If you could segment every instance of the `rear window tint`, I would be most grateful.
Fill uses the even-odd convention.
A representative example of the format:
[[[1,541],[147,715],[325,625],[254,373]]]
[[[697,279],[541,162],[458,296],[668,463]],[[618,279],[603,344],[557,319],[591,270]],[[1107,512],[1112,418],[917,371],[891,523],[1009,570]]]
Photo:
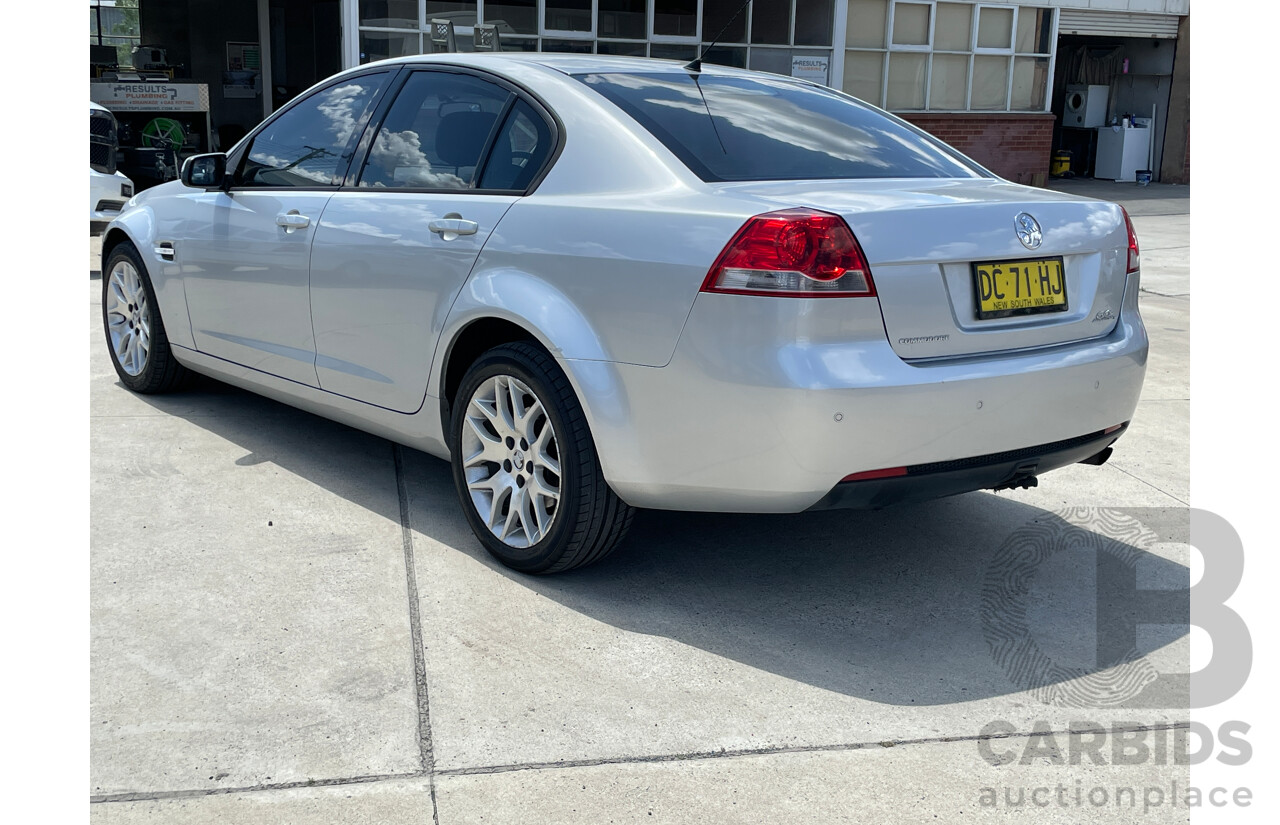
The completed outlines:
[[[672,73],[650,74],[603,73],[582,75],[577,78],[620,107],[670,149],[694,172],[707,181],[822,179],[981,177],[979,171],[942,145],[850,99],[827,90],[790,81],[705,74]]]

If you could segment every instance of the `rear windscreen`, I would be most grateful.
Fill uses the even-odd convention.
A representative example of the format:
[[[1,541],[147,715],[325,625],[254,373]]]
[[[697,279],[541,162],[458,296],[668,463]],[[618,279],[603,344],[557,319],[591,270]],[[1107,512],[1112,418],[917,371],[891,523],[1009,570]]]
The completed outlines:
[[[706,181],[825,179],[979,177],[979,171],[934,141],[868,107],[823,88],[774,79],[686,73],[637,74],[601,73],[582,75],[577,78],[620,107],[678,156],[693,171]]]

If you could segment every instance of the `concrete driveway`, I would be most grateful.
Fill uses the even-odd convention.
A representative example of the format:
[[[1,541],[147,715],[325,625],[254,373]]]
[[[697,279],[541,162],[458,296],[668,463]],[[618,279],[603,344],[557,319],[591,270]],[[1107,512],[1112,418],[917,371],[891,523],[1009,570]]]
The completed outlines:
[[[1147,810],[1151,821],[1187,821],[1186,807],[1150,806],[1149,788],[1187,787],[1189,769],[1153,755],[1185,729],[1188,647],[1186,622],[1140,627],[1127,653],[1103,669],[1095,656],[1099,617],[1125,605],[1099,596],[1097,558],[1118,558],[1146,589],[1187,587],[1189,559],[1185,539],[1189,478],[1189,202],[1186,188],[1076,183],[1062,187],[1128,204],[1143,248],[1143,311],[1153,343],[1146,387],[1133,426],[1105,467],[1074,466],[1047,476],[1035,491],[975,494],[887,511],[738,516],[640,512],[625,547],[601,565],[546,580],[517,575],[492,562],[466,528],[445,462],[212,381],[170,396],[136,397],[119,385],[102,344],[99,273],[91,272],[89,291],[92,470],[91,810],[94,822],[236,823],[719,822],[1127,821]],[[1064,551],[1043,554],[1015,612],[1056,670],[1028,671],[1000,645],[1006,606],[993,600],[1018,561],[1005,542],[1028,531],[1050,531]],[[1117,759],[1112,744],[1125,736],[1152,746],[1150,759]],[[1071,746],[1100,738],[1102,758],[1069,759]],[[1013,754],[1014,764],[992,765],[983,755]],[[1093,788],[1108,789],[1105,805],[1088,798]]]

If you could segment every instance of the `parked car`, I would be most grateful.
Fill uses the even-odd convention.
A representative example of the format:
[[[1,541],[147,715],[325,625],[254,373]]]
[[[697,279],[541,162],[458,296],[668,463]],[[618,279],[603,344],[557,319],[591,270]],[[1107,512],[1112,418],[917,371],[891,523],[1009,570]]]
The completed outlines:
[[[1138,311],[1139,249],[1128,215],[1117,205],[1009,183],[900,119],[829,88],[774,75],[645,59],[545,54],[439,54],[372,63],[325,80],[257,127],[230,153],[192,157],[179,180],[141,192],[104,238],[104,322],[108,347],[123,385],[144,394],[174,389],[190,369],[450,460],[465,516],[488,552],[516,570],[547,574],[595,561],[618,545],[638,507],[731,512],[793,512],[825,507],[877,507],[971,491],[1032,486],[1044,472],[1077,462],[1102,464],[1129,423],[1143,382],[1149,343]]]
[[[102,234],[107,224],[119,214],[134,191],[132,181],[117,169],[118,154],[117,123],[113,114],[104,107],[90,101],[90,139],[91,143],[90,160],[90,234]]]

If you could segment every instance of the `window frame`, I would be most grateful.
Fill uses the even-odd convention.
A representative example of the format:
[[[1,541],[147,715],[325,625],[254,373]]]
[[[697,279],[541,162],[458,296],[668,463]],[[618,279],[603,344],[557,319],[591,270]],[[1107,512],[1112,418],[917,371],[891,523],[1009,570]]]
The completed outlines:
[[[1060,13],[1058,6],[1022,3],[967,2],[963,0],[887,0],[888,6],[885,17],[884,44],[882,48],[842,45],[841,51],[841,73],[849,52],[883,55],[879,90],[881,107],[889,110],[889,68],[894,52],[915,53],[927,52],[923,108],[905,108],[895,110],[906,113],[1031,114],[1050,112],[1052,103],[1052,80],[1057,56],[1056,45]],[[966,56],[965,100],[963,109],[930,107],[933,81],[934,55]],[[1044,106],[1038,109],[1011,109],[1015,59],[1020,57],[1048,59],[1048,69]],[[1004,57],[1006,61],[1006,79],[1003,107],[991,109],[974,109],[972,102],[975,57]],[[939,1],[971,6],[970,33],[970,48],[966,51],[934,49],[938,6]],[[899,3],[930,6],[929,46],[901,45],[893,43],[893,23]],[[1021,14],[1024,9],[1046,11],[1052,14],[1049,33],[1049,52],[1019,51],[1017,40]],[[979,25],[983,9],[999,9],[1012,11],[1010,43],[1007,48],[978,47]]]
[[[650,0],[647,4],[647,39],[649,43],[667,44],[696,45],[701,52],[704,13],[703,6],[703,0],[696,0],[696,10],[695,14],[696,26],[695,36],[663,35],[654,33],[654,27],[657,0]],[[593,2],[593,7],[599,4]],[[546,0],[539,0],[540,3]]]
[[[549,38],[561,40],[592,40],[592,50],[594,54],[594,42],[597,38],[598,20],[598,0],[589,0],[590,9],[591,25],[589,30],[564,30],[551,28],[546,25],[548,6],[547,0],[537,0],[536,6],[539,10],[539,38]],[[650,0],[650,7],[654,4]]]
[[[408,193],[469,196],[482,195],[525,196],[533,194],[559,158],[565,142],[563,123],[540,98],[525,88],[502,77],[468,66],[446,63],[405,63],[366,124],[341,186],[336,190],[367,194],[386,193]],[[411,76],[419,72],[468,75],[493,84],[511,93],[482,148],[471,185],[463,189],[412,187],[379,188],[357,186],[370,154],[373,142],[383,125],[387,114]],[[518,100],[523,100],[544,120],[551,134],[551,148],[527,187],[519,190],[495,189],[481,189],[476,185],[482,179],[497,139]]]
[[[229,183],[225,188],[226,192],[285,191],[311,192],[318,191],[337,191],[341,188],[357,158],[369,124],[379,117],[389,91],[398,84],[403,67],[376,66],[368,70],[343,75],[304,95],[300,95],[273,113],[241,140],[228,156],[227,165]],[[348,140],[349,153],[341,175],[334,174],[341,179],[338,184],[307,186],[288,186],[268,184],[245,184],[240,182],[244,165],[257,138],[277,121],[305,102],[333,88],[358,78],[386,74],[386,79],[375,93],[368,110],[370,115],[353,135],[354,141]]]

